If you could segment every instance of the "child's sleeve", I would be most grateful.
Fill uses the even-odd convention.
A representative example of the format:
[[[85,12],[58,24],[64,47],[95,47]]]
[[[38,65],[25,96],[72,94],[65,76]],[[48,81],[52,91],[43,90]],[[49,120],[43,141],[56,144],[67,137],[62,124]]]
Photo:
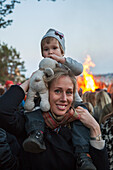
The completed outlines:
[[[75,76],[76,76],[80,75],[83,71],[83,65],[75,60],[71,59],[73,58],[67,57],[65,62],[64,65],[65,65],[69,68],[71,69]]]

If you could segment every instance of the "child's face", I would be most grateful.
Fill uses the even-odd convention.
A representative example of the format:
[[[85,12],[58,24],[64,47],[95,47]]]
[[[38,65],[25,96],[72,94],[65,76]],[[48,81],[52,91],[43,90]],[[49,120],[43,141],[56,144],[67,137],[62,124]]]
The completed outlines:
[[[44,58],[46,58],[52,55],[56,55],[60,57],[63,57],[63,55],[60,48],[59,43],[54,37],[49,43],[45,42],[42,49],[42,54]]]

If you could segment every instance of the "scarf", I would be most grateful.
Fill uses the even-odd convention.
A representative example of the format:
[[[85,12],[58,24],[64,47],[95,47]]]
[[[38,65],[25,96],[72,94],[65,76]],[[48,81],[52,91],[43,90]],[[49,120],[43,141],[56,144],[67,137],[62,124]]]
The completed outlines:
[[[69,123],[77,119],[80,119],[80,115],[75,111],[76,110],[72,108],[62,116],[58,116],[58,118],[56,115],[52,114],[49,112],[43,112],[42,114],[45,121],[46,125],[52,129],[54,129],[61,125],[64,125]]]

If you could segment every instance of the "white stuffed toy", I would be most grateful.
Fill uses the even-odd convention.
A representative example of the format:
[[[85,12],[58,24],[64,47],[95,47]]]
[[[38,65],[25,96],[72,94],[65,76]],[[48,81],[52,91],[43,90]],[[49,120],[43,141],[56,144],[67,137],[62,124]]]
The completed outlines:
[[[37,92],[38,92],[41,100],[40,103],[40,107],[42,111],[46,111],[45,112],[50,110],[50,105],[48,99],[48,90],[45,84],[44,79],[43,80],[44,75],[48,77],[54,74],[53,70],[52,69],[56,68],[58,66],[58,62],[57,61],[50,58],[44,58],[39,64],[39,68],[33,75],[30,80],[29,89],[27,95],[27,96],[24,107],[26,111],[32,111],[35,106],[34,99]]]

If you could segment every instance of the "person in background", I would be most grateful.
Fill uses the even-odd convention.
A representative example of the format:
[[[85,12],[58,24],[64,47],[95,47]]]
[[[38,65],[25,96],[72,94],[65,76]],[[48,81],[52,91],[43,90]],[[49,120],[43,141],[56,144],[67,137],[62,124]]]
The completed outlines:
[[[91,115],[93,116],[94,112],[94,109],[91,103],[89,102],[85,102],[84,104],[88,110]]]
[[[82,98],[83,92],[82,88],[79,88],[78,92],[80,97]]]
[[[87,91],[83,93],[82,98],[83,102],[89,102],[89,93],[91,92]]]
[[[111,103],[106,104],[102,110],[102,112],[100,120],[100,125],[102,122],[104,117],[110,113],[112,112],[113,108],[112,100],[113,98],[113,92],[111,95]]]
[[[94,108],[94,116],[96,120],[100,123],[101,117],[102,115],[102,111],[105,105],[111,103],[111,99],[107,92],[103,90],[100,90],[100,91],[96,93],[96,104]]]
[[[8,79],[5,83],[5,87],[6,91],[13,85],[14,85],[13,81],[9,80]]]
[[[82,96],[83,103],[84,102],[90,102],[94,108],[96,104],[96,92],[94,92],[86,91]]]
[[[4,86],[0,86],[0,96],[4,94],[5,93],[5,89]]]
[[[101,123],[102,136],[105,141],[108,155],[110,170],[113,170],[113,94],[111,97],[112,100],[111,105],[112,105],[112,109],[111,113],[108,114],[103,117]]]

